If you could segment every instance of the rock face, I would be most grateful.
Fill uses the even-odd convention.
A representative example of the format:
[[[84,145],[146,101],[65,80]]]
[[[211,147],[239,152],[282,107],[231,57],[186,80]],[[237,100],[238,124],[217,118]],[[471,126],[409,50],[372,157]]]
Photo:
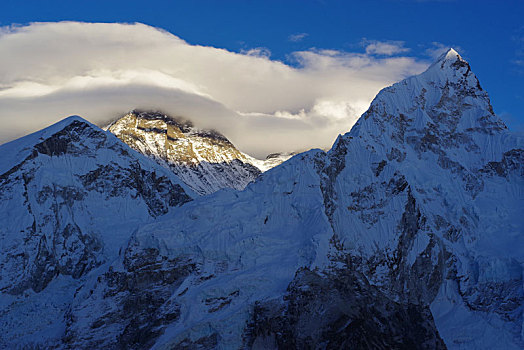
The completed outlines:
[[[223,188],[244,189],[247,184],[255,180],[263,171],[282,162],[286,157],[276,157],[269,163],[257,160],[241,152],[226,138],[221,134],[212,130],[201,130],[194,127],[191,122],[167,116],[157,112],[133,111],[110,125],[108,129],[124,142],[134,149],[146,155],[151,157],[171,170],[196,192],[200,194],[209,194]]]
[[[493,111],[488,96],[467,64],[455,51],[450,50],[425,72],[383,89],[350,132],[339,137],[330,151],[313,150],[300,154],[261,176],[241,192],[225,191],[193,200],[136,229],[115,260],[96,269],[80,286],[69,306],[61,328],[37,343],[64,348],[245,349],[325,349],[352,348],[375,349],[490,349],[494,348],[517,349],[523,348],[523,306],[524,222],[521,217],[524,198],[523,138],[510,133]]]
[[[80,283],[93,270],[116,257],[119,248],[129,237],[138,224],[148,222],[189,201],[196,195],[170,172],[132,150],[112,135],[78,117],[72,117],[41,131],[10,143],[0,146],[0,240],[0,296],[4,307],[0,316],[0,323],[3,329],[9,328],[10,322],[23,320],[26,316],[38,316],[23,309],[21,301],[38,303],[39,296],[52,284],[59,284],[67,280],[65,291]],[[21,340],[1,338],[0,347],[8,346],[9,341]],[[70,299],[75,289],[69,289]],[[17,312],[25,313],[24,317]]]
[[[244,334],[248,348],[259,349],[275,348],[286,349],[320,348],[329,349],[401,349],[405,348],[420,349],[442,349],[446,348],[435,327],[429,307],[423,305],[398,302],[368,283],[365,277],[352,269],[347,269],[345,265],[343,269],[332,270],[324,275],[305,269],[299,271],[287,289],[283,305],[272,301],[255,303],[252,316]]]

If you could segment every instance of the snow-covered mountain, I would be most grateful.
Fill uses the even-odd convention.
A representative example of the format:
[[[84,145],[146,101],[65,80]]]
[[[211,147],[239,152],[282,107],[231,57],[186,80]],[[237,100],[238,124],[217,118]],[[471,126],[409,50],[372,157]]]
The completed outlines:
[[[25,344],[25,337],[40,333],[53,337],[56,330],[56,323],[60,324],[77,288],[90,273],[118,256],[119,249],[129,238],[138,225],[149,222],[197,196],[171,172],[129,148],[113,135],[100,129],[79,117],[70,117],[41,131],[0,146],[0,313],[0,328],[11,331],[0,334],[0,348],[11,348],[16,344]]]
[[[69,346],[112,346],[168,348],[304,348],[307,344],[315,348],[355,347],[360,348],[522,348],[523,272],[524,251],[522,139],[512,135],[493,112],[488,96],[466,62],[452,49],[422,74],[403,81],[381,91],[349,134],[341,135],[328,153],[314,150],[300,155],[269,171],[242,192],[221,192],[186,204],[170,214],[171,219],[141,227],[103,277],[82,288],[75,299],[66,329]],[[140,278],[140,284],[130,285],[125,281]]]
[[[298,155],[259,176],[242,191],[221,191],[197,198],[134,230],[115,260],[92,271],[77,290],[60,322],[54,323],[52,337],[36,316],[30,330],[10,322],[3,337],[12,339],[23,330],[26,337],[61,348],[252,349],[352,348],[389,349],[413,348],[428,349],[521,349],[524,345],[523,317],[524,219],[524,159],[523,138],[511,133],[494,113],[488,97],[468,65],[453,49],[449,51],[423,73],[383,89],[350,132],[339,137],[330,151],[313,150]],[[39,297],[37,307],[32,293],[27,302],[17,299],[19,314],[30,308],[51,308],[55,299]],[[58,284],[52,290],[62,290]]]
[[[189,121],[171,117],[159,112],[143,111],[133,111],[109,125],[108,130],[134,149],[154,159],[170,169],[195,191],[200,194],[209,194],[223,188],[244,189],[247,184],[253,181],[264,171],[279,164],[291,156],[281,155],[271,157],[266,161],[261,161],[239,151],[230,141],[217,131],[200,129],[196,128]]]

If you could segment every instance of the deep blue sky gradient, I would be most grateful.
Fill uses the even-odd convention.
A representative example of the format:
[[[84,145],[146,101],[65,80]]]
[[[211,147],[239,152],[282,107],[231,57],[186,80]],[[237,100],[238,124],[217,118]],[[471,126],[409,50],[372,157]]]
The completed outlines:
[[[458,48],[460,54],[470,62],[482,85],[490,94],[495,110],[513,130],[524,131],[524,0],[456,0],[441,1],[419,0],[348,1],[267,0],[263,1],[197,1],[167,1],[151,0],[147,1],[97,0],[86,1],[44,0],[0,0],[0,25],[23,24],[40,21],[56,21],[69,20],[91,22],[140,22],[167,30],[190,43],[217,47],[238,52],[258,47],[267,47],[271,52],[271,58],[294,64],[288,60],[288,54],[294,51],[312,48],[364,52],[363,39],[384,41],[389,40],[406,41],[405,46],[412,49],[408,54],[430,61],[425,51],[434,41]],[[301,42],[290,42],[287,37],[297,33],[308,33]]]

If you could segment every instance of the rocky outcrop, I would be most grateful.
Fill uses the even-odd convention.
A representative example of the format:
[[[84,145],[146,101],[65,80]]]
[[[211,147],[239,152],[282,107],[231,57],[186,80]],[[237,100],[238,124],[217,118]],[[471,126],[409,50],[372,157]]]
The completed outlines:
[[[208,194],[223,188],[232,188],[240,190],[259,176],[262,171],[253,164],[262,163],[239,151],[226,137],[214,130],[196,129],[191,122],[180,118],[174,118],[158,112],[137,111],[133,111],[111,124],[108,129],[124,142],[134,149],[152,158],[167,167],[183,180],[188,185],[199,194]]]
[[[322,275],[308,269],[299,270],[287,290],[282,301],[258,302],[254,305],[251,319],[246,329],[245,338],[247,347],[254,349],[336,349],[347,348],[370,349],[443,349],[447,348],[435,328],[429,307],[418,304],[403,304],[391,299],[377,288],[370,285],[365,277],[347,266],[342,269],[338,268]]]
[[[180,306],[172,296],[173,292],[177,289],[187,276],[196,270],[196,265],[189,259],[170,259],[160,255],[158,249],[150,249],[144,250],[134,249],[137,242],[131,241],[123,256],[121,270],[112,268],[97,278],[96,283],[89,291],[85,290],[77,296],[76,301],[66,315],[66,333],[63,339],[64,344],[70,348],[101,348],[141,349],[151,347],[158,336],[162,334],[166,326],[177,321],[180,315]],[[89,323],[89,333],[85,333],[84,329],[77,326],[87,319]],[[97,300],[87,308],[85,300]],[[111,327],[112,333],[107,333],[107,327]]]

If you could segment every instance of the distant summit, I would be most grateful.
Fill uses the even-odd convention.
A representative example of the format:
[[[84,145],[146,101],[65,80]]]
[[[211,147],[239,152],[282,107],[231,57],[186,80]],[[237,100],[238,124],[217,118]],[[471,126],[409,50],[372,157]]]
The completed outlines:
[[[171,170],[177,175],[189,186],[199,194],[209,194],[223,188],[243,189],[247,184],[253,181],[264,171],[271,167],[279,164],[288,157],[280,157],[269,162],[260,161],[240,151],[223,135],[217,131],[196,128],[190,121],[180,118],[172,117],[160,112],[134,110],[108,126],[108,130],[134,149],[154,159]]]

